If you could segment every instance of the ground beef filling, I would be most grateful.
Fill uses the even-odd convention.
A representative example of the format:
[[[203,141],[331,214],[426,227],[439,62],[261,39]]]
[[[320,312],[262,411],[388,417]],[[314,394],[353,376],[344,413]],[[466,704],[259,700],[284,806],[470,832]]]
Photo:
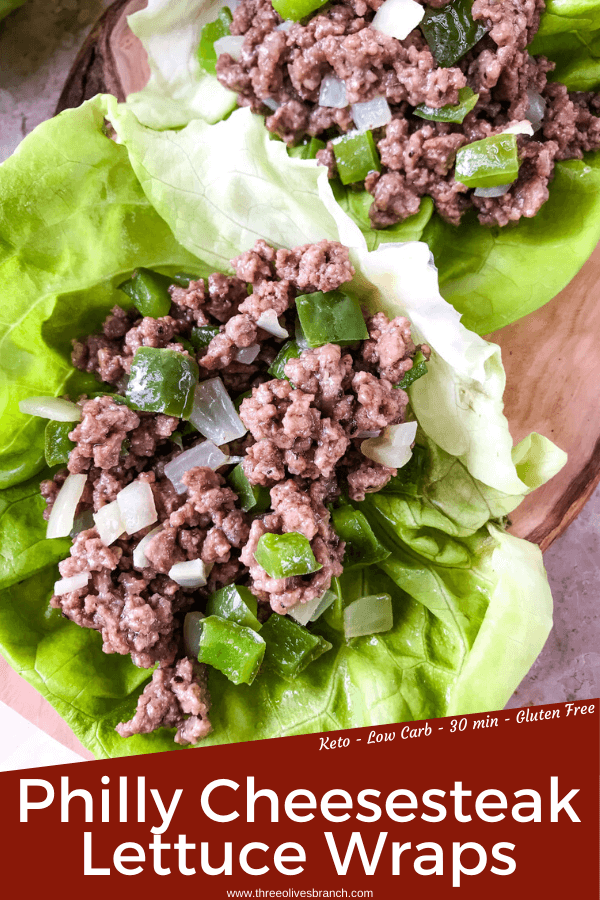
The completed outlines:
[[[140,697],[133,720],[117,727],[123,737],[161,727],[177,729],[175,741],[194,744],[210,731],[206,668],[190,660],[183,636],[183,619],[190,610],[202,611],[211,592],[234,582],[248,586],[258,599],[261,618],[284,613],[323,594],[343,569],[344,545],[332,527],[328,506],[344,490],[357,502],[385,485],[397,471],[364,458],[359,449],[362,439],[379,435],[386,426],[404,422],[409,396],[396,386],[411,367],[417,350],[406,318],[389,319],[382,313],[365,317],[369,338],[348,349],[332,344],[305,351],[285,364],[285,378],[275,379],[266,371],[284,342],[260,327],[260,317],[271,310],[293,333],[296,294],[336,290],[354,277],[347,249],[329,241],[277,251],[260,241],[232,262],[237,276],[216,275],[171,288],[170,315],[155,319],[114,308],[101,333],[74,343],[73,364],[117,389],[117,393],[80,398],[81,419],[69,434],[74,444],[66,468],[41,485],[48,515],[68,474],[86,475],[86,483],[76,514],[76,533],[69,557],[58,564],[62,579],[88,573],[86,585],[54,596],[50,604],[70,620],[101,633],[104,652],[130,655],[137,667],[158,667]],[[225,479],[231,466],[216,471],[201,465],[183,473],[181,494],[165,474],[165,466],[183,450],[204,442],[203,436],[174,416],[132,410],[122,399],[135,350],[147,346],[191,353],[187,340],[197,325],[217,325],[220,331],[195,355],[203,378],[221,378],[233,395],[249,392],[238,408],[248,434],[229,450],[240,455],[248,482],[270,490],[270,508],[258,517],[242,510],[240,499]],[[114,500],[125,487],[136,481],[150,485],[157,521],[134,534],[124,533],[106,547],[92,516]],[[254,558],[258,540],[266,533],[303,533],[322,568],[310,575],[271,579]],[[184,588],[168,575],[175,564],[200,558],[210,571],[205,588]],[[236,361],[238,350],[258,344],[258,354],[251,365]],[[152,530],[141,562],[133,551]]]
[[[535,215],[547,198],[556,160],[581,159],[583,152],[600,148],[599,98],[589,93],[570,92],[562,85],[546,81],[555,65],[543,57],[532,57],[526,49],[538,30],[544,0],[474,0],[471,16],[487,28],[487,34],[454,67],[439,67],[420,29],[413,30],[403,42],[383,34],[371,27],[373,16],[384,0],[339,0],[312,17],[306,24],[294,23],[286,30],[277,30],[283,22],[268,0],[243,0],[234,11],[231,34],[245,36],[239,62],[226,53],[217,58],[218,81],[238,94],[238,103],[266,116],[266,127],[292,146],[309,136],[318,136],[329,143],[316,157],[334,179],[337,173],[331,138],[355,128],[350,105],[385,96],[393,113],[391,123],[374,131],[382,166],[381,172],[370,172],[363,185],[374,197],[369,213],[373,227],[382,228],[399,222],[418,212],[423,196],[432,196],[437,211],[447,221],[457,225],[468,208],[474,208],[482,225],[502,225]],[[497,133],[528,115],[533,92],[542,96],[545,107],[543,119],[533,137],[519,137],[520,175],[507,193],[497,198],[480,198],[453,178],[456,151],[464,145]],[[466,85],[480,95],[476,106],[459,125],[425,121],[412,113],[420,103],[435,108],[458,103],[458,91]],[[345,82],[348,105],[342,109],[319,106],[321,82],[330,75]],[[446,0],[428,4],[440,8]]]

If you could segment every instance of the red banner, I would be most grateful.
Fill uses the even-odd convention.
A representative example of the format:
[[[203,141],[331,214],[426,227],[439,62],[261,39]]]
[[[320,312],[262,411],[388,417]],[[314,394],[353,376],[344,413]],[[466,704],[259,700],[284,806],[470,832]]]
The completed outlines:
[[[597,700],[210,748],[0,774],[2,805],[2,863],[5,894],[28,895],[60,887],[88,898],[125,896],[146,886],[171,891],[187,887],[207,897],[365,897],[381,900],[416,889],[421,897],[523,898],[544,891],[576,891],[585,899],[598,896],[599,847],[598,782],[600,754],[599,704]]]

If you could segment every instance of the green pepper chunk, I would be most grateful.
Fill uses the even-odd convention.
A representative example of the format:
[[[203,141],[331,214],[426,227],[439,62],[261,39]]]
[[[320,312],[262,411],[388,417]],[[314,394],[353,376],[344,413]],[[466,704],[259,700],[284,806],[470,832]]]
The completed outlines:
[[[206,608],[206,615],[220,617],[257,631],[261,630],[262,626],[257,617],[257,600],[247,587],[231,583],[210,596]]]
[[[390,552],[377,538],[363,513],[347,505],[333,510],[332,515],[333,526],[337,534],[346,544],[343,563],[344,571],[354,568],[359,568],[382,561],[390,556]]]
[[[267,488],[259,485],[252,485],[247,478],[244,472],[242,464],[240,462],[227,477],[227,481],[238,496],[242,510],[247,511],[252,510],[253,514],[257,515],[265,511],[270,506],[270,493]]]
[[[273,0],[272,5],[275,10],[281,15],[284,20],[289,20],[298,21],[325,5],[328,0]]]
[[[63,465],[68,463],[69,455],[70,451],[75,447],[75,443],[68,436],[73,430],[76,425],[76,422],[61,422],[50,420],[47,424],[45,430],[45,447],[44,451],[46,460],[48,466]]]
[[[437,109],[423,104],[416,107],[413,111],[414,115],[423,119],[434,121],[450,123],[462,123],[468,113],[473,110],[476,105],[479,98],[479,94],[475,93],[468,87],[464,87],[459,90],[459,101],[458,105],[447,105]]]
[[[427,373],[428,369],[425,358],[422,352],[418,351],[414,358],[412,368],[406,372],[399,384],[394,386],[405,390],[417,380]]]
[[[172,341],[179,343],[192,357],[195,356],[196,350],[191,341],[185,338],[180,335],[175,335]]]
[[[289,680],[294,679],[311,663],[324,653],[331,649],[332,644],[320,636],[312,633],[288,617],[274,613],[263,626],[261,634],[266,643],[266,648],[264,660],[264,668],[275,672]]]
[[[216,68],[217,56],[214,46],[215,41],[230,34],[230,26],[233,18],[229,7],[224,7],[220,10],[216,20],[203,26],[197,53],[200,64],[205,71],[210,74],[216,75]]]
[[[138,268],[133,274],[131,278],[119,285],[119,289],[128,295],[132,300],[134,305],[143,316],[157,318],[168,315],[171,307],[171,299],[168,289],[172,282],[171,278],[148,269]]]
[[[247,391],[237,396],[234,401],[234,407],[239,414],[240,407],[244,399],[246,399],[252,396],[252,391]]]
[[[429,46],[433,56],[442,67],[452,66],[459,60],[487,33],[488,29],[481,21],[475,22],[472,16],[471,9],[474,0],[454,0],[454,2],[439,9],[427,8],[420,26]]]
[[[126,395],[129,402],[135,409],[151,412],[159,412],[180,418],[187,418],[191,412],[194,399],[194,391],[198,382],[199,371],[196,362],[188,356],[175,350],[147,347],[139,347],[136,352],[132,364]]]
[[[206,325],[201,325],[193,328],[190,336],[190,340],[195,349],[198,350],[208,345],[214,337],[220,333],[220,329],[218,326]]]
[[[500,134],[495,136],[491,136],[463,147],[457,152],[455,170],[455,180],[471,188],[489,188],[511,183],[518,177],[519,171],[518,148],[515,134]]]
[[[264,534],[260,537],[255,554],[256,560],[271,578],[284,578],[309,574],[320,570],[323,566],[316,561],[309,541],[304,535],[298,532],[289,532],[281,535],[269,533]]]
[[[290,157],[302,159],[315,159],[318,151],[325,149],[326,145],[323,141],[312,136],[310,139],[297,146],[288,148],[288,154]]]
[[[297,310],[301,326],[309,347],[317,347],[327,343],[336,343],[342,346],[365,340],[369,337],[359,301],[339,291],[325,293],[319,292],[299,296],[296,301]]]
[[[364,132],[351,132],[336,139],[332,143],[339,176],[341,181],[345,185],[363,181],[371,171],[381,171],[381,165],[379,156],[371,130]]]
[[[251,684],[257,675],[265,653],[266,644],[263,638],[252,629],[215,615],[202,619],[199,643],[198,660],[212,666],[220,671],[235,684]]]
[[[301,355],[302,351],[296,342],[292,340],[283,345],[277,356],[267,371],[275,378],[282,379],[286,377],[284,370],[286,364],[290,359],[297,358]]]

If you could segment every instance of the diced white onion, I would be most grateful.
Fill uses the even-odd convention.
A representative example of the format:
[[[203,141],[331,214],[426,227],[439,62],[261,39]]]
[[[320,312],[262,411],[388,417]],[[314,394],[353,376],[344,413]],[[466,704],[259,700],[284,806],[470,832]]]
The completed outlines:
[[[61,422],[77,422],[81,420],[81,408],[70,401],[61,398],[51,397],[31,397],[19,402],[19,410],[23,413]]]
[[[367,439],[361,445],[361,452],[369,458],[385,466],[393,468],[401,468],[409,461],[412,455],[412,450],[411,446],[415,439],[418,422],[414,421],[386,427],[380,437]]]
[[[284,32],[289,31],[294,24],[297,24],[292,20],[285,20],[277,26],[275,30]]]
[[[212,568],[212,564],[207,565],[200,559],[195,559],[175,564],[170,570],[168,574],[171,579],[183,587],[194,588],[205,586],[209,575]]]
[[[386,0],[376,13],[375,17],[371,23],[371,27],[382,33],[400,40],[404,40],[420,23],[425,13],[425,7],[412,0]]]
[[[269,309],[261,313],[257,321],[257,326],[278,338],[284,339],[288,338],[289,334],[287,330],[281,326],[274,309]]]
[[[220,378],[214,378],[200,383],[195,390],[193,407],[189,419],[199,432],[219,446],[228,442],[244,436],[247,430],[239,417],[223,383]]]
[[[133,566],[137,569],[143,569],[149,566],[150,563],[145,554],[145,550],[155,535],[161,531],[163,526],[159,525],[153,529],[143,538],[139,542],[134,549],[133,554]]]
[[[319,102],[319,106],[324,107],[342,109],[348,106],[346,87],[345,82],[333,75],[328,75],[323,78],[320,87]]]
[[[154,523],[158,519],[151,487],[147,482],[139,481],[134,481],[118,493],[116,500],[118,504],[122,520],[127,534],[131,535]]]
[[[59,596],[71,592],[78,590],[86,586],[89,580],[91,573],[87,571],[58,581],[54,585],[54,594]]]
[[[83,474],[70,474],[65,481],[56,498],[48,522],[46,537],[49,539],[69,536],[71,530],[73,526],[76,509],[81,497],[88,477]]]
[[[260,344],[255,344],[245,348],[239,349],[234,356],[235,361],[247,365],[253,363],[260,351]]]
[[[533,136],[534,131],[531,122],[527,120],[523,120],[513,124],[502,131],[500,134],[516,134],[514,135],[523,134],[529,136]]]
[[[91,510],[87,510],[75,518],[73,525],[69,534],[70,537],[74,538],[79,534],[84,531],[94,527],[95,523],[94,522],[93,514]]]
[[[215,470],[229,461],[229,457],[224,453],[211,441],[203,441],[173,458],[164,468],[165,475],[172,483],[177,493],[181,494],[186,492],[187,487],[182,480],[183,475],[192,468],[205,466]]]
[[[186,654],[190,657],[198,659],[200,637],[202,628],[201,621],[205,617],[203,613],[199,611],[192,611],[185,616],[183,630],[183,637]]]
[[[476,188],[474,192],[474,196],[485,198],[494,198],[502,196],[507,193],[512,186],[512,183],[488,188]]]
[[[125,532],[125,526],[121,516],[119,505],[116,500],[104,506],[93,516],[94,522],[100,538],[105,545],[109,546]]]
[[[271,97],[261,99],[261,103],[266,106],[273,111],[275,111],[282,105]]]
[[[372,595],[363,597],[349,604],[344,610],[344,632],[346,640],[353,638],[390,631],[393,626],[393,613],[391,597],[385,593],[380,595]]]
[[[241,54],[244,41],[244,35],[227,35],[218,39],[214,43],[214,49],[217,57],[223,54],[229,54],[235,61],[239,61]]]
[[[374,129],[386,125],[391,121],[392,113],[389,105],[385,97],[379,96],[369,101],[352,104],[352,117],[358,131],[361,132]]]
[[[327,590],[324,594],[306,603],[300,603],[289,611],[289,615],[297,622],[305,627],[309,621],[313,622],[317,620],[322,613],[335,601],[336,597],[332,590]]]
[[[538,92],[529,89],[526,91],[529,101],[529,108],[526,114],[526,118],[531,122],[534,132],[538,131],[540,129],[545,114],[547,102]]]

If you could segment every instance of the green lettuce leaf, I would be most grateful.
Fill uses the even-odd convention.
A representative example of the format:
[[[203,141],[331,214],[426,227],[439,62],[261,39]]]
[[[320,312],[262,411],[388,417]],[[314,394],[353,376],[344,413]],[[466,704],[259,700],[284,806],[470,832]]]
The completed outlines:
[[[434,253],[444,297],[462,314],[464,325],[480,334],[490,333],[542,306],[567,285],[591,253],[600,237],[600,153],[593,153],[581,161],[558,162],[550,189],[550,199],[534,219],[523,219],[514,226],[489,228],[479,224],[473,211],[465,216],[460,227],[449,225],[433,212],[433,202],[424,198],[419,213],[399,225],[379,231],[371,228],[367,212],[373,198],[363,190],[358,192],[335,183],[329,186],[341,208],[359,225],[370,251],[385,242],[425,239]],[[153,75],[149,86],[126,101],[142,124],[158,130],[184,126],[196,118],[216,123],[214,93],[219,86],[215,77],[198,75],[195,54],[201,27],[215,18],[218,0],[152,0],[148,7],[129,17],[129,23],[147,50]],[[596,0],[549,0],[532,52],[545,54],[558,64],[553,77],[566,83],[571,90],[597,90],[600,82],[600,3]],[[213,141],[224,149],[223,169],[236,170],[249,140],[256,141],[245,111],[237,111],[230,117],[230,143],[224,148],[221,134],[210,128],[192,132],[205,143],[208,156]],[[267,179],[294,183],[297,171],[292,160],[286,160],[282,151],[276,166],[261,174]],[[261,206],[261,223],[268,231],[280,210],[270,213]],[[176,168],[187,169],[178,141],[173,157]],[[152,166],[148,176],[161,179],[164,169]],[[139,144],[133,152],[138,156],[145,151]],[[305,165],[317,169],[316,161],[306,161]],[[250,189],[254,203],[259,193]],[[195,97],[192,111],[189,97]],[[221,117],[232,111],[229,105]],[[306,207],[313,202],[306,196]]]
[[[225,259],[252,244],[259,234],[281,246],[329,237],[348,239],[358,273],[352,288],[373,308],[410,316],[433,350],[428,373],[410,388],[413,409],[420,423],[419,446],[412,463],[381,494],[368,498],[360,507],[391,553],[384,564],[342,577],[338,602],[314,627],[334,645],[291,686],[272,675],[261,674],[252,686],[233,686],[216,671],[210,672],[214,731],[207,744],[391,722],[495,708],[506,701],[541,648],[550,624],[548,587],[537,549],[504,535],[501,521],[528,491],[560,469],[565,455],[536,435],[513,449],[502,409],[503,372],[497,349],[463,327],[455,310],[442,300],[427,246],[417,243],[387,244],[370,253],[359,230],[327,193],[326,174],[297,160],[291,184],[272,178],[272,170],[283,158],[256,118],[246,114],[253,141],[246,150],[255,165],[247,178],[245,156],[239,159],[239,173],[229,175],[215,160],[227,143],[229,120],[213,127],[224,139],[207,148],[193,142],[207,125],[196,122],[181,131],[161,134],[141,127],[131,112],[116,109],[112,99],[98,98],[39,127],[0,170],[0,266],[2,399],[0,427],[0,553],[0,650],[13,667],[48,699],[98,758],[177,749],[168,730],[122,740],[113,727],[130,717],[150,672],[135,668],[128,657],[103,654],[100,634],[79,627],[48,608],[58,560],[68,553],[69,541],[46,541],[38,487],[43,465],[43,426],[17,412],[18,400],[37,393],[76,395],[92,382],[70,366],[71,340],[95,330],[113,305],[126,299],[115,286],[137,265],[208,274],[206,262],[225,269]],[[390,632],[345,643],[341,626],[342,607],[359,593],[389,593],[393,599],[394,627]],[[158,179],[158,167],[168,164],[164,141],[174,141],[179,157]],[[115,144],[106,134],[105,117],[111,119],[127,145]],[[269,203],[280,211],[279,225],[260,219]],[[219,191],[228,199],[220,212]]]

